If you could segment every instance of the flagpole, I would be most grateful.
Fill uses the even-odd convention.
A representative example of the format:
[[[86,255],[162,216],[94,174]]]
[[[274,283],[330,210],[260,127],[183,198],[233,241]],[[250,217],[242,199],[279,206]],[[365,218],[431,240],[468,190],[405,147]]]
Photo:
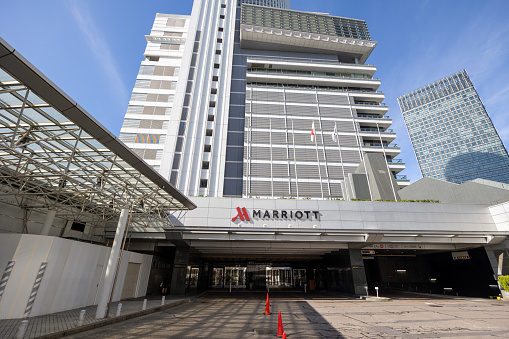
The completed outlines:
[[[317,145],[316,130],[314,127],[314,122],[313,120],[312,129],[312,133],[311,138],[314,140],[315,144],[316,155],[317,159],[319,175],[319,179],[321,191],[321,194],[322,200],[324,196],[323,191],[322,177],[321,174],[320,162]]]
[[[341,148],[339,140],[339,135],[337,134],[337,130],[336,123],[335,121],[334,133],[335,134],[333,134],[336,140],[332,140],[337,142],[340,159],[341,163],[341,167],[343,176],[343,181],[345,189],[345,192],[347,196],[347,199],[350,200],[350,197],[348,193],[348,189],[346,189],[346,177],[344,169],[344,165],[342,155]]]

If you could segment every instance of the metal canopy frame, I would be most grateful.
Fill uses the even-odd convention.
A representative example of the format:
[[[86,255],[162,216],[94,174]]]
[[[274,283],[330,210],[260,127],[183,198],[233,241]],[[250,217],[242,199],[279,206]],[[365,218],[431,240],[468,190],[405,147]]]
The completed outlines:
[[[131,226],[139,230],[138,226],[171,227],[177,216],[171,216],[197,206],[176,189],[86,112],[2,39],[0,37],[0,201],[43,213],[55,208],[57,216],[71,220],[105,226],[116,221],[122,208],[131,208]]]

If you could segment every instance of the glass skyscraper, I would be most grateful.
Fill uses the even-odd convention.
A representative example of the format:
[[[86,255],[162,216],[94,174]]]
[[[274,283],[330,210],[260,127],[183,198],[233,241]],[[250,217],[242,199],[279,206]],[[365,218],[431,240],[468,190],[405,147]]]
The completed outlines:
[[[423,176],[458,183],[480,178],[509,184],[509,156],[485,108],[466,71],[463,70],[454,74],[402,96],[398,100],[410,137]]]

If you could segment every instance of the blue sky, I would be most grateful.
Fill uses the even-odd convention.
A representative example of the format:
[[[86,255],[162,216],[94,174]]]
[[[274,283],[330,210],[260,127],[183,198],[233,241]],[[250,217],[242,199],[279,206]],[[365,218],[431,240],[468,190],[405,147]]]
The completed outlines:
[[[379,42],[367,63],[378,65],[376,77],[382,80],[381,90],[386,94],[386,102],[390,108],[389,114],[393,121],[393,129],[399,134],[396,143],[402,147],[401,159],[408,165],[404,173],[413,181],[418,180],[421,176],[397,102],[397,97],[462,69],[467,70],[505,145],[509,145],[509,115],[506,109],[509,102],[509,1],[505,0],[374,0],[354,1],[324,0],[317,1],[291,0],[291,9],[328,13],[335,15],[366,20],[373,40]],[[191,14],[192,1],[160,0],[143,1],[127,0],[50,0],[44,1],[28,0],[24,1],[5,1],[1,6],[0,35],[113,133],[118,136],[146,43],[144,36],[149,33],[156,13]]]

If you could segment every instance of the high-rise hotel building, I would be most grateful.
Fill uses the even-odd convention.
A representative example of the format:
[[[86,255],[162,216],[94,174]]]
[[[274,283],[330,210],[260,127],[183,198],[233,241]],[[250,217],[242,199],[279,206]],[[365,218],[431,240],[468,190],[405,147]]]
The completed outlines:
[[[358,167],[366,153],[379,153],[388,160],[387,169],[395,176],[405,167],[397,157],[401,150],[393,143],[396,135],[390,128],[392,122],[387,115],[388,107],[383,103],[384,94],[378,91],[380,80],[375,78],[376,66],[365,63],[377,44],[371,38],[365,21],[321,14],[289,10],[289,1],[267,0],[236,1],[232,0],[195,0],[191,16],[157,14],[151,33],[147,37],[147,46],[122,128],[120,138],[181,191],[190,196],[288,197],[303,198],[342,198],[341,182]],[[398,185],[409,184],[398,176]]]
[[[478,178],[491,180],[503,183],[509,183],[509,156],[481,100],[466,71],[463,70],[398,98],[399,103],[416,155],[422,175],[426,177],[460,183]]]

